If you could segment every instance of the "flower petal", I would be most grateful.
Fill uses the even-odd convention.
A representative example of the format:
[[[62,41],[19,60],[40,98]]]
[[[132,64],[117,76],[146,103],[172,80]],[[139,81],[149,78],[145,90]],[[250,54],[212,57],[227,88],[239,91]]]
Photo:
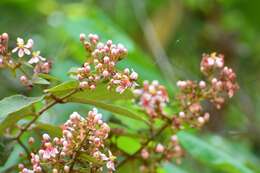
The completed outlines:
[[[30,55],[30,53],[31,53],[29,49],[25,48],[24,49],[24,53],[28,55]]]
[[[24,50],[23,49],[19,49],[18,54],[19,57],[23,57],[24,55]]]
[[[18,52],[16,51],[20,48],[18,47],[16,47],[12,50],[12,53]]]
[[[30,64],[38,63],[39,61],[40,60],[36,57],[32,57],[28,62]]]

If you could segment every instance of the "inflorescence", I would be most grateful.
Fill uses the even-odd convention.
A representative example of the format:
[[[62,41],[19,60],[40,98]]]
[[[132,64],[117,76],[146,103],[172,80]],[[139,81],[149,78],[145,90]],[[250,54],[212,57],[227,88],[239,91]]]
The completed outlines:
[[[23,39],[18,37],[17,40],[16,47],[10,51],[9,48],[8,41],[9,43],[9,37],[7,33],[3,33],[0,37],[0,68],[7,68],[13,71],[20,70],[22,75],[20,75],[20,82],[24,85],[28,87],[32,87],[33,84],[32,79],[36,77],[38,73],[49,73],[51,68],[51,62],[47,60],[40,55],[40,51],[34,51],[33,48],[34,42],[31,38],[25,43]],[[26,70],[23,70],[24,66],[30,67],[34,69],[30,72],[34,74],[27,74]],[[26,57],[29,57],[29,60],[26,60]],[[17,57],[16,55],[17,52]]]
[[[102,121],[102,115],[96,111],[98,110],[96,109],[91,110],[93,111],[89,111],[88,116],[84,118],[76,112],[72,113],[69,119],[62,127],[62,137],[60,138],[56,137],[52,139],[48,134],[43,134],[42,139],[41,149],[36,153],[31,153],[31,159],[32,169],[25,168],[23,164],[19,164],[20,173],[34,173],[51,172],[56,173],[63,172],[67,173],[72,171],[76,172],[77,169],[79,169],[78,160],[85,155],[89,156],[97,161],[93,163],[89,161],[89,168],[97,171],[103,169],[103,165],[105,164],[109,172],[111,172],[115,170],[114,162],[116,158],[112,154],[106,147],[105,142],[108,136],[110,129],[108,125]],[[34,138],[30,138],[28,143],[32,143],[33,139]]]
[[[124,92],[128,88],[133,88],[137,85],[136,82],[138,75],[134,70],[130,70],[127,68],[122,72],[116,68],[116,64],[127,55],[127,49],[121,44],[114,44],[110,39],[105,43],[99,42],[99,36],[93,34],[89,34],[87,41],[85,34],[80,34],[80,40],[84,46],[85,50],[90,56],[81,68],[78,68],[77,74],[77,78],[80,82],[80,87],[84,89],[86,88],[95,89],[98,82],[102,80],[108,81],[108,89],[113,88],[111,87],[116,87],[116,91],[120,93]]]

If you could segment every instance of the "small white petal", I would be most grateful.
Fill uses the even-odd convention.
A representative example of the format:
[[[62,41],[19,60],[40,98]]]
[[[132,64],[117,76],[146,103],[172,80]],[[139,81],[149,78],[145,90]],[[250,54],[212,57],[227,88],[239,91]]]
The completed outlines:
[[[19,49],[18,54],[19,57],[23,57],[24,55],[24,50],[23,49]]]
[[[16,51],[20,48],[18,47],[16,47],[12,50],[12,53],[18,52]]]
[[[39,61],[40,60],[36,57],[31,58],[28,62],[30,64],[38,63]]]
[[[28,55],[30,55],[30,53],[31,53],[29,49],[25,48],[24,49],[24,53]]]

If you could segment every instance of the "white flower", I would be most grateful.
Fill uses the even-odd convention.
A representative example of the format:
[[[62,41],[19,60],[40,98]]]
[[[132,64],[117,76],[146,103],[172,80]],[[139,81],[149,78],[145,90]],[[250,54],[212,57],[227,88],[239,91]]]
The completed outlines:
[[[34,64],[35,62],[35,64],[39,62],[40,61],[45,61],[46,59],[41,56],[40,55],[40,51],[35,51],[37,52],[32,52],[32,58],[27,62],[30,64]]]
[[[30,49],[32,48],[33,44],[33,40],[31,39],[28,40],[26,45],[25,43],[24,45],[24,41],[23,39],[18,37],[17,40],[17,47],[12,50],[12,53],[14,53],[18,51],[18,55],[19,57],[23,57],[24,55],[25,54],[30,55],[31,53]]]

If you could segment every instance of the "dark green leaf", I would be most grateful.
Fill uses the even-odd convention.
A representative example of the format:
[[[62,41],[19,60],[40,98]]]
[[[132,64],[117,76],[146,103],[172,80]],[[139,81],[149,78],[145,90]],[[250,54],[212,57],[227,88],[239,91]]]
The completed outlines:
[[[179,138],[182,145],[194,158],[199,160],[215,168],[215,169],[224,171],[230,173],[253,173],[246,165],[239,160],[229,155],[225,152],[221,150],[220,150],[197,137],[187,132],[182,132],[178,133]]]
[[[43,78],[36,76],[38,77],[33,78],[32,81],[33,84],[45,85],[49,85],[50,83],[50,82]]]
[[[45,74],[42,73],[38,74],[38,76],[44,79],[51,81],[59,82],[61,81],[57,78],[49,74]]]
[[[37,122],[35,126],[36,129],[42,130],[46,132],[49,132],[47,133],[54,137],[60,137],[62,136],[62,132],[61,128],[50,124],[43,123]]]
[[[13,150],[14,146],[14,140],[12,140],[6,137],[0,137],[0,159],[1,157],[0,162],[0,166],[3,166],[7,160],[8,160],[9,156]]]
[[[28,97],[21,95],[13,95],[15,96],[7,97],[0,101],[0,134],[4,133],[4,130],[8,127],[12,125],[18,121],[26,116],[32,114],[32,105],[42,100],[43,99],[43,95],[42,97]]]

